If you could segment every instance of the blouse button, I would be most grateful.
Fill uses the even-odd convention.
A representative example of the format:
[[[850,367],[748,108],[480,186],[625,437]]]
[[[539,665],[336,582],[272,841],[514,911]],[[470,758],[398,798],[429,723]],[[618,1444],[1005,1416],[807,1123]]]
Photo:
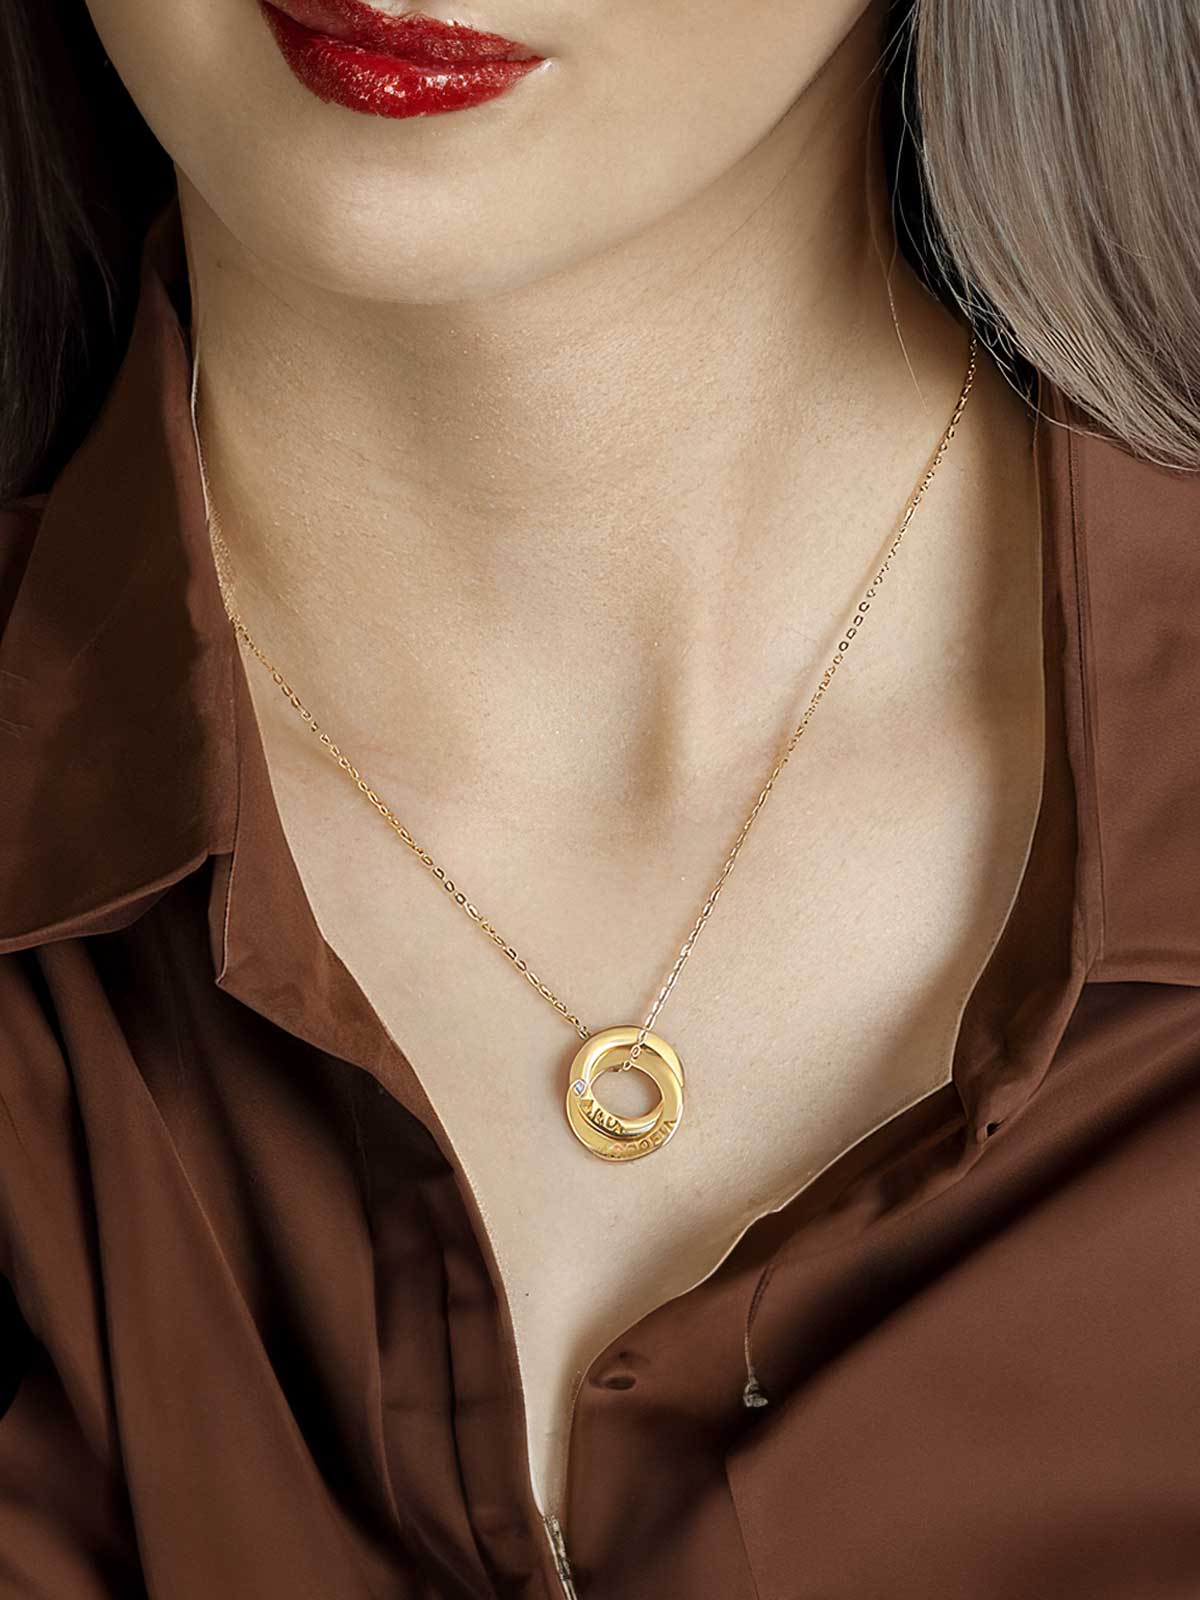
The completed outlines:
[[[625,1391],[634,1388],[637,1382],[636,1374],[630,1370],[628,1365],[616,1364],[596,1374],[591,1381],[594,1387],[617,1391]],[[631,1358],[623,1356],[619,1360],[625,1361]]]

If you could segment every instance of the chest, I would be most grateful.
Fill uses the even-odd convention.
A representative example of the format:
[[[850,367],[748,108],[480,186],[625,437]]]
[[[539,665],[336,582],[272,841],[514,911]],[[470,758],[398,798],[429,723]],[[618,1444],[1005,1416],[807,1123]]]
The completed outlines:
[[[335,768],[316,786],[275,779],[280,813],[319,925],[423,1083],[479,1206],[503,1280],[521,1360],[531,1471],[544,1510],[561,1498],[574,1386],[593,1356],[634,1322],[712,1272],[755,1218],[787,1202],[836,1157],[887,1119],[947,1081],[961,1011],[1006,919],[1027,859],[1041,792],[1040,672],[1030,656],[1023,696],[945,719],[935,740],[901,742],[890,753],[889,782],[875,780],[876,751],[856,762],[853,737],[831,716],[799,795],[780,780],[656,1024],[684,1064],[686,1108],[669,1145],[643,1159],[613,1164],[594,1157],[569,1133],[563,1103],[579,1036],[517,972],[366,807],[348,806]],[[631,850],[625,863],[506,853],[498,839],[464,837],[460,882],[493,885],[481,908],[589,1029],[641,1023],[716,876],[721,838],[698,822],[693,832]],[[648,1110],[656,1094],[646,1077],[609,1072],[596,1084],[603,1103],[624,1116]]]

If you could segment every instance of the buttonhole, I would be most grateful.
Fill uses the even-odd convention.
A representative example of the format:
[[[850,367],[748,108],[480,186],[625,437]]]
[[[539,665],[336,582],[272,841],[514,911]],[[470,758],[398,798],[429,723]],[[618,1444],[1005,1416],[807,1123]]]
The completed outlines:
[[[615,1371],[604,1375],[597,1379],[597,1386],[613,1390],[628,1390],[634,1388],[637,1381],[636,1376],[631,1373],[623,1371]]]

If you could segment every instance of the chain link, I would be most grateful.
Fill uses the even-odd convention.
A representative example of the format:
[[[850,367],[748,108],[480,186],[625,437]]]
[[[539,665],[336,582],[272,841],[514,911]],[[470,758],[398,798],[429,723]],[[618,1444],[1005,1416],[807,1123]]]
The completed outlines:
[[[231,625],[325,749],[404,844],[528,982],[571,1024],[583,1041],[591,1037],[591,1031],[529,967],[526,961],[418,842],[316,720],[279,669],[254,640],[238,610],[234,591],[232,558],[211,499],[195,414],[195,385],[193,387],[193,415],[199,464],[208,506],[208,523],[221,597]],[[880,567],[865,592],[798,725],[794,729],[746,819],[699,914],[638,1033],[627,1060],[618,1064],[618,1071],[633,1068],[643,1044],[714,907],[749,832],[862,625],[913,516],[953,438],[975,378],[978,336],[971,330],[966,377],[952,415],[931,462],[906,507],[895,536]]]

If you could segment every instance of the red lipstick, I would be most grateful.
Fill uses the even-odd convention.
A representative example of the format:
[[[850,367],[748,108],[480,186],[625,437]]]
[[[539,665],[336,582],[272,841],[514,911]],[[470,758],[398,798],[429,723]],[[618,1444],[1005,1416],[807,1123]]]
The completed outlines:
[[[496,97],[545,59],[507,38],[410,12],[388,15],[359,0],[259,0],[259,5],[277,45],[298,80],[320,98],[361,112],[390,117],[410,117],[461,109]]]

